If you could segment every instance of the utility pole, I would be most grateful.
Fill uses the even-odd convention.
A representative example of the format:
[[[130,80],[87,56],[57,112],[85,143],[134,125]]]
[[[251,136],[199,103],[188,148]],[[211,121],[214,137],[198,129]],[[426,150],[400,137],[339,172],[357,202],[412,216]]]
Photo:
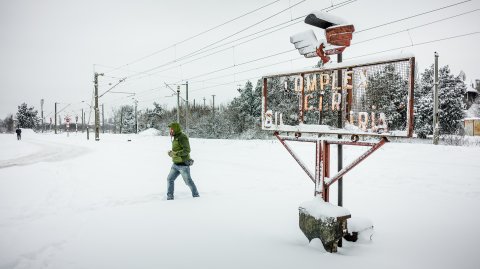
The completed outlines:
[[[343,168],[343,145],[339,144],[337,146],[337,155],[338,159],[337,164],[337,171],[341,171]],[[338,199],[337,203],[341,208],[343,205],[343,178],[341,177],[338,181]],[[338,113],[338,127],[343,129],[343,97],[341,97],[340,106]],[[339,68],[337,78],[337,86],[341,94],[343,93],[343,89],[342,69]],[[343,59],[342,58],[342,52],[337,55],[337,63],[341,63]],[[342,247],[342,237],[338,242],[338,247]],[[342,135],[338,135],[338,139],[342,139]]]
[[[178,85],[177,88],[177,123],[180,123],[180,85]]]
[[[42,134],[44,131],[44,118],[43,111],[44,99],[41,99],[41,124],[42,122],[41,127]]]
[[[439,55],[436,51],[434,54],[435,59],[434,74],[434,99],[433,130],[433,143],[434,145],[438,145],[439,139],[439,119],[438,108],[439,104],[438,95],[438,87],[439,83],[438,72],[438,59]]]
[[[84,121],[84,111],[82,107],[82,116],[81,114],[82,119],[81,117],[82,123],[82,133],[83,133],[85,128]]]
[[[215,96],[217,95],[212,95],[213,100],[212,107],[212,111],[214,117],[215,114]]]
[[[102,104],[102,133],[105,133],[104,118],[104,104]]]
[[[61,126],[62,124],[61,117],[62,116],[58,115],[59,128],[60,134],[62,130]]]
[[[56,135],[57,133],[57,102],[55,102],[55,114],[54,119],[55,117],[55,122],[54,129]]]
[[[204,106],[203,106],[205,109],[206,105],[206,99],[207,98],[203,97],[203,102]]]
[[[185,130],[188,135],[188,122],[189,110],[189,106],[188,89],[188,81],[186,81],[186,107],[185,124]]]
[[[120,124],[119,133],[122,134],[123,118],[123,107],[121,107],[120,116]]]
[[[138,100],[135,99],[134,103],[135,101],[135,129],[136,127],[135,131],[136,130],[135,132],[137,135],[138,131],[138,121],[137,112],[137,108]]]
[[[193,109],[195,109],[195,98],[193,101]]]
[[[99,116],[98,97],[99,99],[98,92],[98,76],[103,76],[103,73],[99,73],[95,72],[94,75],[94,90],[95,88],[94,96],[95,100],[94,104],[95,118],[95,140],[98,141],[100,140],[99,136],[100,122]]]

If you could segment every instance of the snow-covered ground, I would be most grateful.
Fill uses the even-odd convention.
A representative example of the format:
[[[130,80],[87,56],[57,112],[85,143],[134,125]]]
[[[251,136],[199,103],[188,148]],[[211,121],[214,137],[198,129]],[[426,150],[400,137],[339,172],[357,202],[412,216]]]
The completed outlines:
[[[336,254],[326,253],[318,240],[309,243],[298,227],[298,206],[313,197],[313,184],[281,145],[275,141],[248,141],[191,139],[192,155],[196,164],[191,168],[193,178],[200,192],[201,198],[193,198],[181,178],[177,178],[175,201],[165,201],[166,177],[170,168],[170,160],[167,155],[170,145],[170,137],[142,135],[101,135],[101,141],[86,140],[85,134],[35,134],[26,132],[20,142],[14,135],[0,134],[0,268],[113,268],[209,268],[366,268],[479,268],[480,222],[480,151],[478,147],[435,146],[426,144],[388,143],[344,177],[344,205],[353,215],[369,218],[375,226],[373,241],[345,242]],[[306,163],[312,168],[315,150],[313,144],[292,144],[295,151],[302,154]],[[345,163],[359,155],[365,149],[345,146]],[[332,189],[332,202],[336,201],[336,189]],[[336,160],[334,146],[331,159]],[[332,172],[337,167],[333,161]]]

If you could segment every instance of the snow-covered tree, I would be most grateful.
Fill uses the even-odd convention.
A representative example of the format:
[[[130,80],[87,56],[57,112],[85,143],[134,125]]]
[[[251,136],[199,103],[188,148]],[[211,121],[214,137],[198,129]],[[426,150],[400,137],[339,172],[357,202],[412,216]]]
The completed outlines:
[[[455,77],[452,75],[448,65],[439,69],[439,118],[440,132],[444,134],[453,134],[457,132],[461,126],[461,121],[464,117],[463,106],[464,108],[464,102],[463,98],[466,91],[466,86],[461,77]],[[433,101],[434,79],[434,66],[432,65],[421,74],[421,82],[415,94],[415,128],[418,136],[424,138],[428,135],[433,134]]]
[[[125,106],[121,106],[119,110],[114,111],[114,120],[116,125],[115,127],[116,133],[117,129],[119,133],[134,133],[136,127],[135,122],[135,118],[134,107],[129,105],[123,105]]]
[[[238,89],[240,96],[234,98],[227,107],[226,114],[227,118],[232,125],[234,132],[239,134],[249,129],[253,129],[254,128],[260,113],[259,114],[258,107],[258,102],[261,98],[261,96],[255,96],[256,91],[253,90],[253,84],[248,80],[244,87]]]
[[[154,108],[152,109],[148,108],[143,112],[138,114],[138,120],[139,130],[142,130],[150,127],[153,128],[159,128],[159,123],[161,119],[165,116],[165,109],[161,107],[158,103],[154,102],[153,104]]]
[[[407,110],[408,82],[406,78],[403,78],[393,64],[388,64],[379,72],[377,72],[368,78],[368,89],[366,92],[366,105],[369,110],[383,112],[386,116],[389,128],[392,130],[404,130],[406,126],[407,116]]]
[[[38,111],[33,108],[35,107],[28,107],[26,103],[22,103],[18,108],[18,112],[16,114],[17,119],[18,123],[18,126],[22,128],[35,128],[39,121],[39,119],[37,115]]]
[[[298,125],[299,121],[299,106],[300,94],[294,90],[294,79],[292,79],[275,77],[268,80],[267,89],[268,87],[267,103],[268,109],[276,112],[283,113],[283,120],[284,124],[289,125]],[[284,85],[286,79],[289,86],[287,91]]]

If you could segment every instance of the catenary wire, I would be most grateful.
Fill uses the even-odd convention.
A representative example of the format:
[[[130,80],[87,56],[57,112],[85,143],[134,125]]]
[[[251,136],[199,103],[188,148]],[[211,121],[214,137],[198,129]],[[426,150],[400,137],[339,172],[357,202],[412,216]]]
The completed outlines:
[[[222,23],[213,27],[203,31],[188,38],[186,38],[169,46],[142,57],[133,61],[108,71],[106,72],[111,72],[127,66],[141,61],[171,48],[186,42],[197,37],[207,33],[220,27],[237,20],[253,13],[257,11],[272,5],[280,1],[281,0],[276,0],[274,1],[269,3],[253,10],[243,14],[239,16]]]

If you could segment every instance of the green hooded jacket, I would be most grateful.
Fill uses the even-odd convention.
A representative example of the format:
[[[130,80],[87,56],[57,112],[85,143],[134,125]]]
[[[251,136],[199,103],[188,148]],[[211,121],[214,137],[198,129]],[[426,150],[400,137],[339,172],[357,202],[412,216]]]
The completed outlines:
[[[167,126],[172,129],[174,131],[172,145],[172,151],[173,153],[172,160],[174,164],[184,163],[188,160],[190,160],[190,149],[189,140],[186,134],[184,134],[181,130],[180,124],[176,122],[172,122]]]

